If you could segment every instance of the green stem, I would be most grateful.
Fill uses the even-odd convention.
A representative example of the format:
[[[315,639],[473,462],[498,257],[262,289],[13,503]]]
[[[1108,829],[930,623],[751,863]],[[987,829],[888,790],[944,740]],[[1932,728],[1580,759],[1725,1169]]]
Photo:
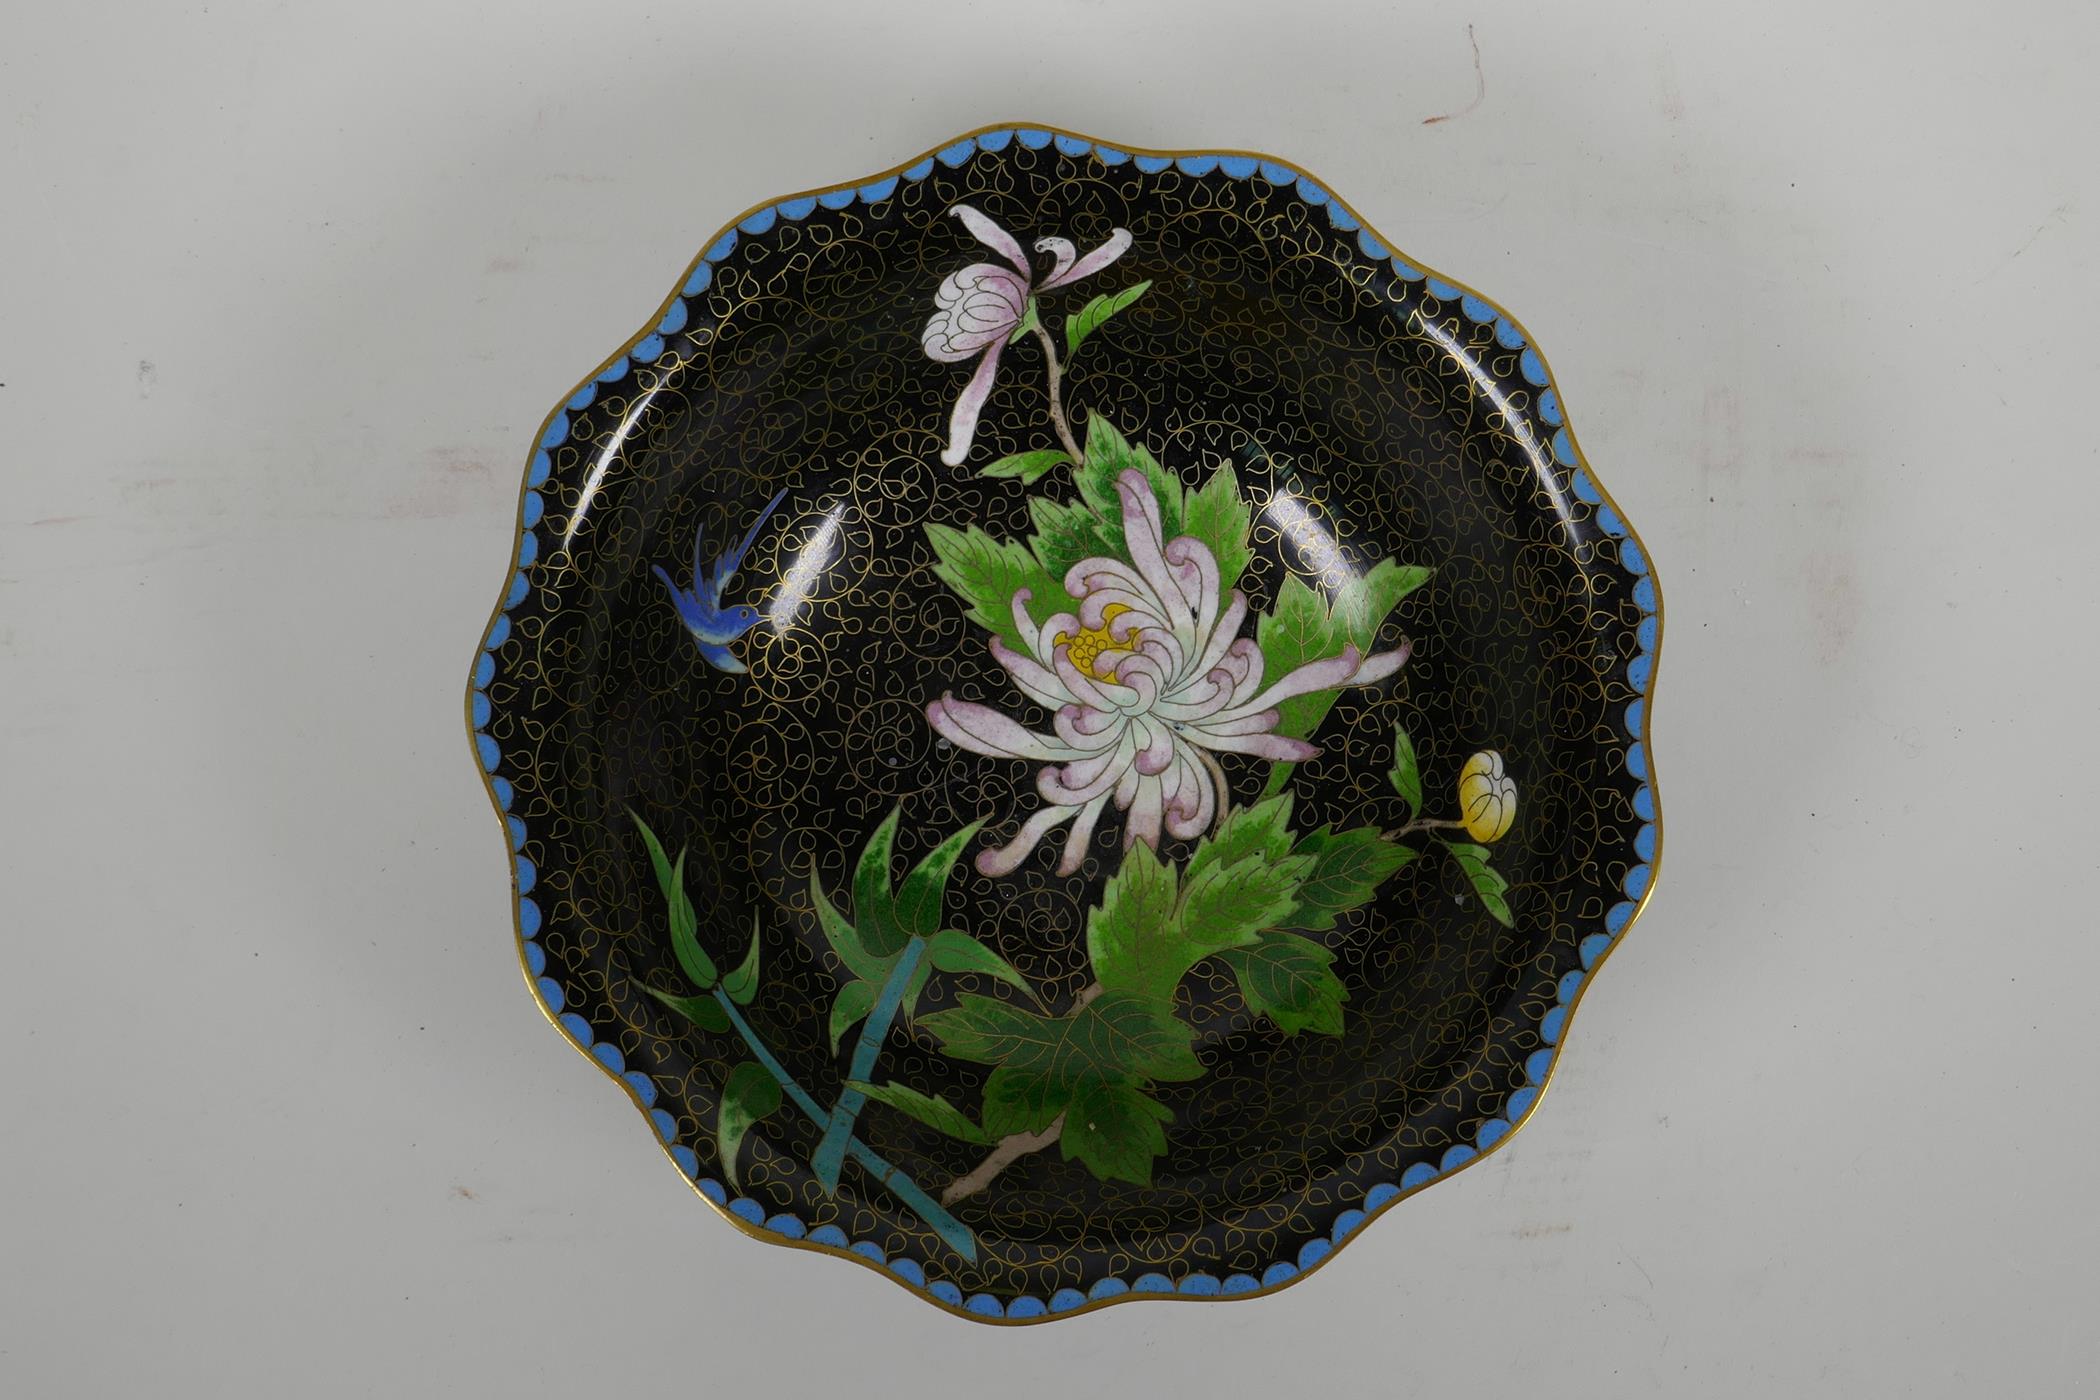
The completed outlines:
[[[972,1232],[906,1175],[856,1138],[849,1138],[847,1151],[880,1184],[885,1186],[925,1221],[943,1241],[969,1261],[977,1259],[977,1246]],[[711,992],[758,1062],[775,1078],[791,1101],[814,1123],[824,1127],[829,1117],[769,1050],[735,1004],[718,986]]]
[[[870,1082],[880,1050],[903,1000],[904,994],[923,958],[926,939],[914,935],[900,953],[862,1025],[848,1073],[849,1082]],[[824,1137],[811,1161],[821,1187],[829,1194],[836,1190],[846,1150],[858,1114],[865,1102],[865,1094],[849,1087],[841,1093],[831,1113]]]

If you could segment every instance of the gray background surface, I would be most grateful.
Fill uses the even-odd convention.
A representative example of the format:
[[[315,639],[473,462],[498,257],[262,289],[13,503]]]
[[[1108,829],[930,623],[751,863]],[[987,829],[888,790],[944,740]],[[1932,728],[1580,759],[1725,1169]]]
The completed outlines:
[[[0,848],[6,1011],[0,1018],[0,1390],[11,1396],[833,1395],[2074,1394],[2096,1366],[2091,1049],[2095,986],[2093,390],[2098,12],[2088,4],[1106,5],[255,4],[14,6],[0,65]],[[1318,172],[1407,253],[1506,303],[1542,341],[1593,463],[1650,545],[1669,609],[1654,728],[1668,845],[1657,896],[1578,1017],[1553,1093],[1505,1151],[1392,1212],[1307,1283],[1255,1304],[1127,1307],[1051,1327],[997,1332],[948,1318],[863,1269],[747,1241],[694,1200],[623,1097],[544,1023],[515,971],[503,849],[460,727],[460,689],[505,565],[529,435],[548,406],[638,327],[719,222],[769,195],[875,171],[985,121],[1044,120],[1134,145],[1271,149]]]

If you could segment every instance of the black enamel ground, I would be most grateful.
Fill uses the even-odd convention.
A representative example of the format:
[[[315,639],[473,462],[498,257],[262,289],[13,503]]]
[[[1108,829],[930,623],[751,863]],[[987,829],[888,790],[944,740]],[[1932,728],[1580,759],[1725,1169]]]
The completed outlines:
[[[1504,1108],[1582,937],[1599,931],[1634,855],[1624,673],[1639,615],[1610,541],[1510,430],[1503,406],[1543,445],[1554,432],[1495,330],[1364,257],[1318,208],[1260,178],[1151,174],[1015,145],[856,204],[741,238],[661,360],[602,386],[555,452],[532,589],[500,654],[491,724],[529,832],[549,968],[572,1009],[652,1080],[707,1177],[721,1178],[712,1141],[718,1084],[744,1054],[736,1038],[694,1030],[639,990],[681,985],[629,805],[689,859],[704,944],[732,962],[758,919],[766,967],[751,1019],[813,1095],[831,1101],[844,1065],[826,1041],[838,969],[809,911],[811,870],[844,903],[850,863],[869,831],[901,801],[900,866],[964,822],[987,815],[999,840],[1035,805],[1033,768],[950,749],[925,724],[924,703],[950,689],[1039,723],[932,570],[922,525],[937,520],[1026,537],[1026,488],[939,463],[948,411],[970,368],[929,361],[917,341],[940,278],[988,255],[944,210],[970,201],[1024,240],[1057,233],[1089,248],[1119,224],[1135,234],[1131,253],[1090,284],[1045,298],[1053,329],[1092,294],[1152,278],[1154,288],[1075,357],[1066,397],[1076,419],[1100,413],[1192,484],[1229,457],[1256,509],[1255,561],[1242,585],[1261,608],[1299,559],[1262,508],[1280,488],[1307,503],[1358,568],[1387,556],[1437,571],[1395,614],[1380,644],[1412,638],[1415,658],[1394,682],[1344,695],[1315,736],[1326,752],[1295,773],[1299,828],[1402,821],[1385,779],[1396,722],[1420,748],[1432,814],[1454,815],[1457,767],[1476,749],[1499,749],[1523,795],[1496,862],[1511,879],[1516,931],[1504,930],[1470,897],[1458,867],[1430,851],[1325,939],[1350,990],[1344,1036],[1287,1038],[1248,1016],[1222,967],[1200,967],[1180,993],[1207,1076],[1159,1091],[1175,1115],[1152,1188],[1097,1181],[1054,1149],[1025,1158],[957,1212],[980,1238],[980,1260],[967,1265],[853,1166],[835,1198],[822,1195],[805,1166],[818,1133],[788,1109],[761,1124],[742,1156],[742,1188],[766,1207],[924,1261],[930,1276],[1005,1297],[1156,1271],[1260,1274],[1417,1161],[1434,1162]],[[699,519],[719,542],[782,485],[791,491],[730,596],[764,608],[829,512],[840,526],[811,598],[783,631],[763,624],[737,645],[752,672],[726,676],[702,664],[649,568],[682,569]],[[1089,983],[1081,931],[1121,832],[1107,821],[1081,876],[1057,879],[1047,851],[1002,881],[960,866],[945,914],[1002,951],[1057,1007]],[[1034,346],[1009,351],[969,465],[1052,444]],[[935,1193],[983,1154],[870,1105],[861,1134]],[[943,1058],[928,1034],[898,1031],[880,1073],[975,1108],[984,1071]],[[1228,762],[1239,802],[1257,794],[1267,765]],[[937,978],[921,1012],[950,1004],[958,982]],[[1438,337],[1472,357],[1493,395]],[[1062,472],[1035,489],[1069,497]]]

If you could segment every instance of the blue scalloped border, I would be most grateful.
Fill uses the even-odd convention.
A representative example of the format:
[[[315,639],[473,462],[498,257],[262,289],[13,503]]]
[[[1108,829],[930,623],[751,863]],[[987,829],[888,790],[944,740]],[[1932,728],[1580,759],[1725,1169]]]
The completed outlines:
[[[1031,126],[986,131],[955,141],[896,173],[860,185],[786,199],[746,215],[706,249],[657,323],[549,417],[528,470],[513,577],[472,670],[468,713],[476,753],[510,836],[523,962],[549,1019],[623,1084],[646,1112],[673,1160],[702,1194],[742,1222],[788,1240],[849,1250],[948,1308],[985,1320],[1037,1320],[1125,1296],[1234,1297],[1275,1289],[1320,1263],[1353,1232],[1388,1205],[1469,1163],[1507,1137],[1530,1114],[1550,1074],[1566,1023],[1586,979],[1632,921],[1652,882],[1659,839],[1658,810],[1646,752],[1646,716],[1660,631],[1659,594],[1647,560],[1620,513],[1607,502],[1574,444],[1546,364],[1515,322],[1490,300],[1417,269],[1386,247],[1352,212],[1308,175],[1280,160],[1243,154],[1136,155],[1088,138]],[[1540,393],[1535,413],[1551,428],[1554,460],[1570,471],[1572,492],[1618,546],[1618,562],[1635,580],[1632,596],[1642,615],[1625,679],[1637,696],[1625,710],[1628,771],[1641,783],[1632,806],[1643,822],[1632,845],[1638,861],[1621,881],[1625,898],[1606,913],[1604,928],[1579,943],[1581,967],[1560,979],[1556,1003],[1537,1028],[1545,1046],[1526,1060],[1527,1084],[1510,1095],[1503,1115],[1482,1123],[1472,1145],[1452,1145],[1436,1165],[1416,1162],[1395,1181],[1370,1187],[1360,1207],[1341,1211],[1327,1238],[1307,1241],[1293,1259],[1273,1262],[1259,1275],[1194,1272],[1176,1282],[1160,1271],[1056,1291],[1047,1298],[1021,1295],[1003,1303],[987,1292],[968,1295],[908,1257],[891,1258],[873,1241],[852,1241],[834,1225],[810,1229],[791,1213],[768,1213],[754,1198],[730,1195],[720,1180],[702,1176],[695,1152],[677,1142],[674,1116],[656,1107],[657,1089],[647,1075],[627,1070],[619,1048],[596,1038],[587,1019],[566,1009],[563,990],[545,971],[547,955],[537,941],[542,915],[532,896],[538,872],[523,850],[527,837],[496,741],[487,734],[497,653],[511,633],[510,613],[529,595],[547,505],[539,491],[551,473],[550,451],[568,439],[570,415],[594,401],[599,385],[623,379],[633,362],[654,363],[689,320],[687,301],[710,287],[714,267],[731,257],[741,237],[764,235],[780,220],[800,221],[820,205],[831,210],[888,199],[903,181],[921,181],[939,164],[957,169],[981,152],[998,153],[1015,141],[1028,150],[1054,144],[1062,154],[1157,173],[1173,166],[1188,176],[1264,180],[1325,211],[1334,229],[1354,233],[1363,257],[1388,264],[1403,281],[1423,281],[1429,297],[1452,303],[1474,324],[1493,323],[1498,345],[1521,353],[1521,373]]]

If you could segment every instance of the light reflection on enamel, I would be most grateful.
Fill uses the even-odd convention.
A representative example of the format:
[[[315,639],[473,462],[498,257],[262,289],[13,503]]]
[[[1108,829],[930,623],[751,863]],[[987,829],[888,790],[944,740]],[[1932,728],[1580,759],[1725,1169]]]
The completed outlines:
[[[832,507],[809,540],[796,554],[795,561],[782,578],[767,611],[769,623],[776,633],[783,633],[794,624],[800,611],[808,601],[823,571],[831,561],[847,505],[842,501]]]
[[[626,414],[594,464],[582,488],[577,505],[571,512],[562,538],[561,549],[570,549],[575,534],[588,515],[595,495],[616,456],[629,445],[629,437],[640,416],[668,381],[661,381],[641,394]]]
[[[1338,542],[1321,524],[1303,502],[1288,491],[1278,488],[1270,497],[1263,511],[1305,559],[1330,592],[1338,592],[1358,578],[1358,573],[1343,560]]]
[[[1546,492],[1564,528],[1572,533],[1574,526],[1572,510],[1547,454],[1529,429],[1527,417],[1515,409],[1497,382],[1485,372],[1468,350],[1441,325],[1424,317],[1411,318],[1411,324],[1436,341],[1465,371],[1501,415],[1507,432],[1516,440],[1531,462],[1536,480]]]

